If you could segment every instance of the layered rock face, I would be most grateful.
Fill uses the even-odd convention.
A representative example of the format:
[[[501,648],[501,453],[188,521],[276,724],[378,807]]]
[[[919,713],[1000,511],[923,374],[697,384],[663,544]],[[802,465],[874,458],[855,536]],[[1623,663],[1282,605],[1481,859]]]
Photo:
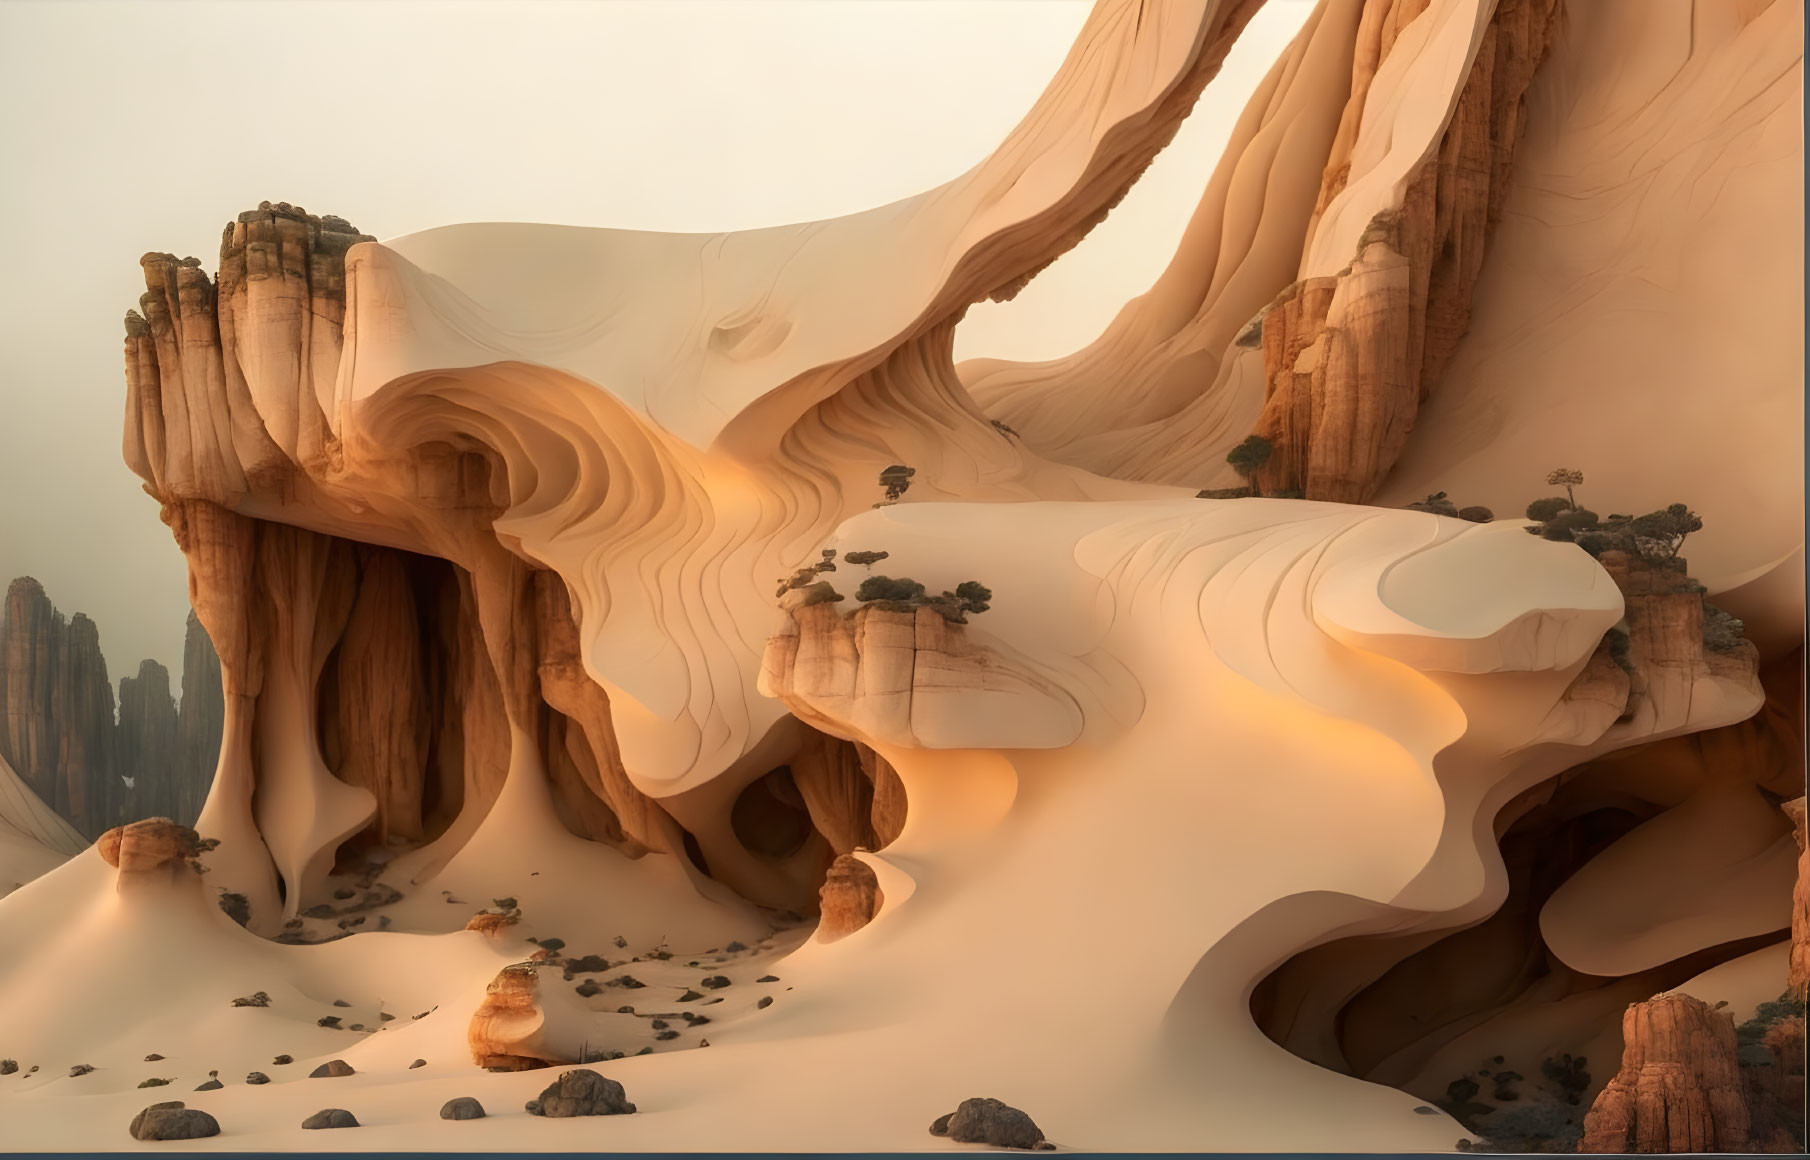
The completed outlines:
[[[185,647],[182,703],[179,713],[167,669],[151,659],[142,662],[136,675],[120,679],[117,715],[96,624],[81,613],[65,620],[35,580],[23,576],[12,583],[0,623],[0,700],[7,709],[0,721],[0,753],[42,799],[87,836],[137,816],[157,815],[194,822],[213,775],[222,717],[217,659],[207,636],[191,615]]]
[[[541,1033],[547,1019],[539,1004],[538,971],[534,964],[524,963],[505,967],[487,988],[484,1001],[471,1017],[467,1038],[473,1061],[477,1066],[496,1071],[517,1071],[543,1068],[562,1060],[545,1048]]]
[[[1810,842],[1807,838],[1806,799],[1800,797],[1786,803],[1784,808],[1793,825],[1793,835],[1799,850],[1796,878],[1793,891],[1791,919],[1792,944],[1788,980],[1789,994],[1802,999],[1810,990]]]
[[[0,753],[41,799],[87,834],[93,834],[111,824],[119,798],[114,779],[114,698],[94,621],[79,613],[68,619],[55,610],[38,581],[23,576],[9,585],[0,632],[0,698],[5,710],[0,722]]]
[[[818,941],[827,943],[842,939],[866,926],[878,913],[884,899],[874,871],[858,858],[845,854],[839,856],[832,865],[820,891],[821,918],[817,934]]]
[[[1691,996],[1673,995],[1630,1006],[1623,1019],[1624,1051],[1621,1070],[1598,1097],[1587,1116],[1580,1151],[1596,1153],[1736,1153],[1748,1150],[1750,1119],[1743,1094],[1733,1019]]]

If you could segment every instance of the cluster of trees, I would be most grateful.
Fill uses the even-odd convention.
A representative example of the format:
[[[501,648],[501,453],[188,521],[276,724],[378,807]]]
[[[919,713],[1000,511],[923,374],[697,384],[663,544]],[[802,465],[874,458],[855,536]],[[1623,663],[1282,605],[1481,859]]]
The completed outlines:
[[[991,590],[976,580],[959,583],[954,591],[945,591],[938,595],[930,595],[923,584],[909,578],[896,578],[877,575],[866,578],[856,590],[856,599],[866,604],[892,611],[911,611],[921,607],[931,608],[953,623],[966,623],[967,615],[985,612],[990,608]]]
[[[1533,524],[1527,531],[1549,540],[1575,543],[1596,557],[1609,550],[1618,550],[1650,560],[1675,560],[1688,535],[1704,527],[1701,518],[1681,502],[1644,515],[1614,514],[1603,517],[1577,503],[1574,489],[1584,483],[1583,472],[1562,468],[1547,474],[1546,483],[1564,488],[1566,493],[1535,500],[1527,507],[1526,516]]]
[[[871,574],[872,566],[890,557],[886,551],[855,551],[842,554],[843,563],[866,568],[870,573],[857,588],[854,598],[863,603],[895,611],[907,611],[922,607],[931,608],[953,622],[966,623],[967,614],[978,614],[989,610],[992,591],[977,581],[962,581],[954,590],[931,596],[922,583],[910,579]],[[788,590],[803,590],[805,595],[802,605],[839,602],[846,598],[829,582],[819,579],[823,574],[837,571],[835,549],[823,549],[819,560],[801,568],[780,582],[775,596],[783,596]]]

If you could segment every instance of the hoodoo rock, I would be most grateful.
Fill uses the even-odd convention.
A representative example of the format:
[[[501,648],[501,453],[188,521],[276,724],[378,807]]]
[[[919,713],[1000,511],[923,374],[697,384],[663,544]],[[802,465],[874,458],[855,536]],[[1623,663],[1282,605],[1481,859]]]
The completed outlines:
[[[867,925],[879,911],[884,898],[875,873],[864,861],[845,853],[834,860],[820,890],[821,917],[816,938],[822,942],[833,942],[854,933]]]
[[[1631,1005],[1623,1016],[1624,1047],[1621,1070],[1599,1094],[1586,1115],[1580,1153],[1728,1153],[1745,1151],[1749,1142],[1749,1112],[1744,1098],[1733,1018],[1689,995],[1671,994]]]
[[[120,870],[122,883],[130,876],[147,875],[159,870],[184,864],[200,855],[208,846],[193,829],[166,818],[150,818],[107,830],[96,842],[97,851],[107,864]]]
[[[478,1066],[494,1071],[518,1071],[542,1068],[564,1061],[545,1047],[541,1038],[546,1016],[539,1004],[538,971],[533,963],[518,963],[505,967],[488,986],[485,999],[473,1016],[468,1027],[468,1044],[474,1061]]]

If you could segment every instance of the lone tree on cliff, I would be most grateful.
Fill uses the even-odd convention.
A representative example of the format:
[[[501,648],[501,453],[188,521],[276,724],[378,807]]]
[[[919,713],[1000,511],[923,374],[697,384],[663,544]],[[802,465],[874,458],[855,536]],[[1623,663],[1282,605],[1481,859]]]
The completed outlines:
[[[1271,458],[1273,449],[1271,443],[1263,437],[1255,434],[1249,436],[1227,454],[1226,460],[1247,482],[1253,495],[1261,495],[1256,475]]]
[[[1573,487],[1584,484],[1584,476],[1581,471],[1559,468],[1549,473],[1546,479],[1546,483],[1551,486],[1562,486],[1566,489],[1567,499],[1572,507],[1576,507],[1575,498]]]
[[[1662,510],[1638,517],[1631,521],[1630,529],[1638,540],[1655,542],[1664,549],[1666,558],[1676,558],[1687,536],[1703,527],[1702,519],[1682,503],[1675,503]]]
[[[884,506],[896,503],[909,488],[911,477],[915,475],[915,468],[897,464],[886,467],[879,475],[879,483],[886,489],[885,498],[874,507]]]

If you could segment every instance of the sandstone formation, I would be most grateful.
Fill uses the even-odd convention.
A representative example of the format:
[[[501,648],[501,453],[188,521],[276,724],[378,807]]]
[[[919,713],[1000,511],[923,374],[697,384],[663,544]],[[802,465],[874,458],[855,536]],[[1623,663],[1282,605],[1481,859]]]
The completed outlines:
[[[195,866],[197,859],[213,847],[191,828],[164,818],[150,818],[111,829],[102,834],[95,845],[102,859],[110,866],[118,869],[121,888],[160,876],[180,875]]]
[[[883,904],[883,895],[873,870],[860,860],[848,854],[841,854],[832,864],[820,892],[821,917],[816,938],[822,942],[832,942],[848,936],[871,922]]]
[[[1691,996],[1670,995],[1630,1006],[1623,1019],[1624,1052],[1620,1072],[1598,1096],[1585,1119],[1585,1132],[1579,1151],[1595,1153],[1740,1153],[1749,1147],[1748,1110],[1743,1096],[1733,1020]]]
[[[1728,282],[1770,249],[1686,250],[1694,214],[1725,227],[1715,190],[1765,188],[1755,216],[1771,223],[1792,184],[1760,157],[1801,67],[1790,5],[1604,1],[1571,38],[1553,0],[1322,0],[1250,105],[1169,273],[1083,356],[1035,367],[952,365],[953,331],[971,303],[1009,297],[1098,223],[1174,131],[1257,0],[1101,0],[1046,94],[992,155],[938,189],[842,219],[717,235],[483,223],[375,242],[340,220],[269,202],[226,227],[215,279],[194,259],[146,254],[141,312],[127,315],[125,453],[188,559],[192,607],[218,652],[222,742],[198,829],[212,889],[235,896],[256,939],[225,925],[199,890],[92,905],[94,859],[72,862],[0,909],[0,1023],[28,1052],[95,1052],[148,994],[73,952],[110,938],[157,980],[187,971],[210,983],[157,998],[204,1025],[256,964],[272,995],[343,987],[463,1013],[473,1062],[500,1071],[691,1045],[655,1005],[596,1001],[608,985],[681,1004],[752,1067],[678,1050],[660,1062],[687,1096],[684,1146],[736,1145],[747,1122],[784,1124],[775,1146],[821,1150],[922,1140],[911,1077],[1064,1109],[1063,1136],[1087,1147],[1431,1150],[1517,1104],[1553,1118],[1503,1137],[1734,1147],[1791,1088],[1792,1025],[1774,1019],[1765,1075],[1740,1076],[1732,1021],[1665,990],[1782,947],[1799,851],[1778,808],[1803,746],[1788,669],[1793,607],[1773,589],[1802,537],[1726,502],[1797,486],[1789,454],[1731,465],[1653,445],[1732,431],[1720,415],[1679,420],[1680,373],[1631,374],[1598,334],[1638,314],[1656,346],[1724,351],[1697,379],[1736,379],[1776,415],[1796,382],[1790,340],[1737,358],[1659,286]],[[1764,631],[1765,650],[1709,609],[1683,563],[1606,553],[1433,512],[1358,506],[1447,458],[1425,435],[1438,414],[1447,440],[1515,447],[1562,427],[1646,490],[1630,511],[1715,483],[1726,539],[1689,550]],[[1495,422],[1521,402],[1463,377],[1517,342],[1598,421]],[[1594,327],[1539,314],[1518,339],[1494,323],[1592,279],[1550,264],[1561,236],[1630,276],[1575,307]],[[764,1034],[730,1047],[747,955],[778,956],[800,1002],[753,1004]],[[528,1105],[549,1116],[633,1111],[617,1084],[578,1070]],[[973,1100],[942,1125],[954,1136],[1031,1147],[1043,1134],[1010,1107]],[[1253,429],[1274,445],[1255,500],[1198,498]],[[102,849],[126,864],[170,865],[168,822],[121,828]],[[637,961],[632,974],[540,989],[537,971],[570,941],[577,962]],[[1554,170],[1568,131],[1660,182]],[[1663,102],[1574,107],[1571,93],[1668,76]],[[505,917],[456,932],[488,900],[543,948],[498,972]],[[613,1147],[674,1146],[666,1116],[613,1124]],[[1049,942],[1067,929],[1110,955],[1112,1002],[1087,1002],[1102,956]],[[1512,513],[1499,480],[1420,483]],[[149,675],[133,684],[134,719],[167,721]],[[1509,231],[1544,262],[1534,290],[1519,284]],[[1742,306],[1764,322],[1793,303],[1785,290]],[[1620,329],[1619,359],[1643,362],[1642,334]],[[172,946],[204,917],[218,944]],[[1629,255],[1697,257],[1673,270]]]
[[[192,617],[185,649],[184,696],[180,713],[172,697],[168,670],[153,660],[142,661],[137,674],[120,680],[117,715],[95,624],[81,613],[65,621],[35,580],[24,576],[13,581],[0,620],[0,697],[8,708],[0,724],[0,753],[42,799],[83,833],[91,835],[136,817],[166,816],[190,823],[196,819],[216,762],[220,722],[217,677],[208,679],[218,666],[207,638]]]
[[[517,1071],[541,1068],[563,1061],[544,1046],[542,1032],[546,1017],[539,1003],[538,972],[534,964],[522,963],[505,967],[487,988],[484,1001],[471,1017],[466,1038],[476,1066],[495,1071]]]
[[[1790,962],[1788,980],[1788,991],[1793,997],[1803,998],[1810,989],[1810,845],[1806,833],[1806,800],[1801,796],[1785,803],[1783,808],[1792,822],[1794,839],[1798,847],[1797,872],[1792,895]]]
[[[0,722],[0,753],[41,800],[90,835],[111,824],[116,796],[113,786],[114,698],[94,621],[79,613],[67,619],[53,608],[41,585],[29,577],[20,577],[8,587],[0,629],[0,701],[5,707]]]

